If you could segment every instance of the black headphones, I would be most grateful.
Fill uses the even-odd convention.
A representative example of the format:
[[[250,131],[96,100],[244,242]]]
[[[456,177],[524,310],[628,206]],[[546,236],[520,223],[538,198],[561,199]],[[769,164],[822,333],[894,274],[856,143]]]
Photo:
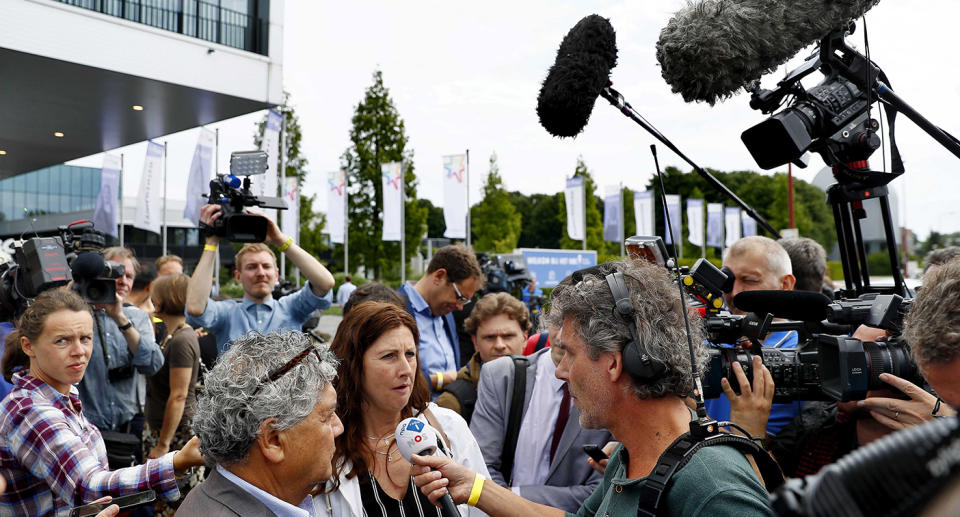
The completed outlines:
[[[615,304],[614,312],[628,324],[631,338],[622,348],[622,353],[624,368],[630,376],[642,384],[662,379],[667,371],[667,365],[662,361],[650,355],[643,342],[639,339],[636,324],[634,307],[629,295],[623,273],[615,271],[605,276],[606,281],[613,297]]]

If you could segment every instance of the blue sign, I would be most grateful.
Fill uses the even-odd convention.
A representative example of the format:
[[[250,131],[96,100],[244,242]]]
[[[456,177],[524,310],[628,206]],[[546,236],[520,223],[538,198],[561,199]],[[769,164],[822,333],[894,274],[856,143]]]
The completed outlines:
[[[416,432],[422,432],[424,428],[424,423],[419,420],[414,420],[409,422],[406,428],[408,430]]]
[[[536,278],[537,286],[551,288],[556,286],[562,280],[577,270],[596,265],[597,261],[597,251],[567,250],[522,248],[515,251],[523,255],[528,271]]]

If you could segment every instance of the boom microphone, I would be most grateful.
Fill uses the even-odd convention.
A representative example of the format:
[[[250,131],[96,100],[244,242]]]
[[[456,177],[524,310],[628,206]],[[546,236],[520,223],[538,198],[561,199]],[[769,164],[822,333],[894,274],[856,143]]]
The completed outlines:
[[[72,274],[75,277],[92,279],[101,276],[106,268],[106,262],[101,254],[94,252],[79,253],[71,265]]]
[[[818,292],[791,290],[754,290],[741,292],[735,296],[733,302],[737,308],[746,312],[763,313],[768,313],[778,317],[794,320],[818,322],[826,318],[828,314],[828,307],[831,301],[828,297]]]
[[[686,102],[701,101],[714,105],[716,101],[731,97],[737,90],[778,67],[804,48],[836,29],[842,28],[874,6],[880,0],[700,0],[677,12],[660,33],[656,53],[663,77],[675,93],[680,93]]]
[[[403,420],[399,423],[395,431],[395,439],[398,450],[404,459],[412,463],[412,455],[435,455],[438,449],[442,449],[438,445],[437,433],[430,425],[416,418],[411,417]],[[460,517],[460,514],[448,491],[440,500],[442,511],[445,517]]]
[[[610,85],[610,70],[616,66],[617,56],[614,30],[607,19],[595,14],[581,19],[566,35],[560,45],[555,63],[549,70],[538,95],[537,112],[541,125],[552,135],[559,137],[572,137],[580,133],[587,123],[596,100],[603,89]]]

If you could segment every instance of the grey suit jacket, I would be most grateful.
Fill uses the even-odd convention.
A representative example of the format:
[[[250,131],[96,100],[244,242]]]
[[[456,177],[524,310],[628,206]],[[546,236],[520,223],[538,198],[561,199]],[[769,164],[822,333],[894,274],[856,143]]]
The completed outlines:
[[[590,467],[582,450],[582,445],[593,444],[601,447],[611,440],[611,434],[605,430],[588,430],[580,428],[578,411],[574,405],[571,412],[555,454],[544,486],[519,486],[521,496],[532,501],[575,512],[586,498],[594,491],[602,480],[602,476]],[[479,444],[492,479],[503,487],[507,484],[500,471],[501,458],[513,391],[514,365],[511,358],[503,357],[485,364],[481,370],[477,400],[470,427]],[[544,349],[528,357],[529,363],[526,369],[526,381],[523,413],[525,413],[530,402],[536,378],[536,363],[541,354],[550,354],[549,349]]]
[[[211,473],[202,483],[191,490],[175,514],[179,517],[232,517],[236,516],[267,517],[275,517],[274,513],[253,496],[221,475],[216,469],[212,469]]]

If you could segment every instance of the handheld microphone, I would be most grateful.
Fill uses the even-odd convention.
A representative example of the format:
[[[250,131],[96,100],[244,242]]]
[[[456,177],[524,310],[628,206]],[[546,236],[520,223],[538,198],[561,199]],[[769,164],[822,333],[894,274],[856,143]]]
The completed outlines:
[[[819,40],[832,31],[846,26],[876,4],[880,0],[700,0],[677,12],[661,31],[656,52],[662,75],[674,93],[680,93],[686,102],[703,101],[711,105],[730,97],[740,89],[781,65],[805,47]]]
[[[828,297],[820,293],[811,291],[783,290],[756,290],[752,291],[743,291],[735,296],[733,302],[737,308],[746,312],[763,313],[769,313],[779,317],[794,320],[820,322],[828,316],[828,307],[831,301]]]
[[[411,417],[403,420],[399,423],[395,431],[395,439],[398,450],[404,459],[412,463],[412,455],[436,455],[437,450],[441,448],[438,444],[437,432],[430,425],[416,418]],[[447,517],[460,517],[460,514],[448,491],[440,500],[442,512]]]
[[[610,85],[610,70],[616,66],[617,54],[614,30],[607,19],[595,14],[581,19],[568,33],[561,42],[554,65],[550,68],[538,95],[537,112],[541,124],[551,135],[559,137],[572,137],[580,133],[587,124],[596,100],[603,89]]]

